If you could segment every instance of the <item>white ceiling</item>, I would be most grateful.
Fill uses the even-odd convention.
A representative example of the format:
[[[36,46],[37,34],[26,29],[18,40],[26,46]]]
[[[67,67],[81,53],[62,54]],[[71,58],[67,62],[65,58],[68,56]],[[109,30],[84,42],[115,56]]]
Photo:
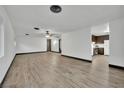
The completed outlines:
[[[62,5],[62,12],[60,13],[55,14],[50,11],[49,9],[50,5],[12,5],[6,5],[8,6],[4,6],[7,11],[17,35],[21,35],[25,33],[39,33],[39,31],[36,31],[32,28],[35,27],[40,27],[43,29],[49,29],[54,32],[63,33],[63,32],[74,31],[81,29],[85,27],[94,25],[100,23],[107,22],[114,19],[119,18],[124,16],[124,10],[123,12],[124,7],[122,6],[115,6],[109,5],[111,6],[97,5]],[[43,30],[40,32],[45,31]]]
[[[104,23],[106,24],[102,24],[95,26],[91,27],[91,34],[96,36],[109,35],[110,34],[109,23]]]

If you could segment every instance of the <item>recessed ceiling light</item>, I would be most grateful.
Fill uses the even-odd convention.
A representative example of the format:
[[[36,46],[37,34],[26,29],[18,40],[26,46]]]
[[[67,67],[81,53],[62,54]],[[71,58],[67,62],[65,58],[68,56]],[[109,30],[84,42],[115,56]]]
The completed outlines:
[[[52,5],[51,7],[50,5],[50,10],[54,13],[58,13],[62,11],[62,10],[61,6],[57,5]]]
[[[36,27],[33,28],[36,30],[40,30],[40,28]]]
[[[26,33],[25,35],[30,35]]]

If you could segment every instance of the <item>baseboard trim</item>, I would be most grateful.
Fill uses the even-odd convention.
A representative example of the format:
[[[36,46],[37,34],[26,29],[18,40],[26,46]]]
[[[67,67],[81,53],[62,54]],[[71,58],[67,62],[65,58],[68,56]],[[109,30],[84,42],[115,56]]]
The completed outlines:
[[[110,67],[116,68],[124,70],[124,67],[111,64],[109,64],[109,68]]]
[[[29,54],[40,53],[46,53],[48,51],[42,51],[38,52],[32,52],[22,53],[18,53],[15,55],[20,55]]]
[[[66,55],[64,55],[62,54],[61,56],[67,57],[75,59],[84,61],[92,63],[92,60],[90,60],[79,58]]]
[[[16,53],[7,71],[5,74],[5,75],[0,85],[0,88],[2,88],[2,86],[6,78],[11,67],[16,57]]]

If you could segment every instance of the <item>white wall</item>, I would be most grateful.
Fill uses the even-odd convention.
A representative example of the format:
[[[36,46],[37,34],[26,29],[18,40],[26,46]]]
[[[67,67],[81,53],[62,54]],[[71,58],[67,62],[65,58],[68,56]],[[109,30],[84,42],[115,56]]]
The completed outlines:
[[[15,40],[17,40],[17,44],[16,53],[23,53],[36,52],[43,52],[47,50],[47,42],[46,38],[40,37],[34,37],[26,36],[22,36],[20,37],[19,37]]]
[[[4,22],[3,26],[4,24],[4,56],[0,58],[0,83],[1,83],[10,65],[15,55],[15,45],[16,47],[15,39],[15,35],[13,29],[11,25],[11,23],[7,15],[6,11],[5,11],[3,6],[0,6],[0,16],[1,14],[0,18],[2,16]]]
[[[64,33],[62,36],[62,54],[64,55],[80,58],[90,60],[92,60],[91,53],[91,33],[90,28],[86,28],[88,29],[84,29],[77,31]]]
[[[1,19],[0,22],[0,58],[4,56],[4,23]],[[2,17],[1,16],[1,18],[2,18]]]
[[[73,56],[71,57],[76,57],[84,59],[88,59],[91,60],[91,37],[90,32],[91,32],[90,28],[86,28],[88,29],[85,29],[78,31],[71,32],[65,33],[62,35],[62,54],[64,55]],[[110,48],[109,64],[111,64],[119,66],[123,66],[124,68],[124,44],[123,39],[124,41],[124,19],[116,19],[118,20],[114,20],[109,22],[110,30],[110,39],[109,50]]]
[[[51,41],[51,51],[59,52],[59,38],[52,38]]]
[[[123,66],[124,68],[124,19],[120,19],[110,22],[110,52],[109,63],[114,65]]]
[[[123,63],[124,61],[124,52],[122,53],[123,57]],[[124,49],[124,43],[122,43],[123,51]],[[124,31],[121,32],[123,32],[122,35],[122,37],[124,35]],[[124,38],[124,37],[123,37],[123,38]]]

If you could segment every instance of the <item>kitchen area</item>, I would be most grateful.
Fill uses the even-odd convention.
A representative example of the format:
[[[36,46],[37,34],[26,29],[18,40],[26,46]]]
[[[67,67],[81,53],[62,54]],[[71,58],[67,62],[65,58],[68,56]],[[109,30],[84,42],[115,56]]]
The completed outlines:
[[[109,24],[107,23],[105,24],[104,24],[92,27],[91,32],[91,55],[93,56],[98,55],[102,55],[109,56],[109,34],[110,36],[109,31]]]
[[[92,35],[92,46],[91,44],[92,48],[92,56],[97,55],[109,55],[109,35],[105,35],[99,36]]]

